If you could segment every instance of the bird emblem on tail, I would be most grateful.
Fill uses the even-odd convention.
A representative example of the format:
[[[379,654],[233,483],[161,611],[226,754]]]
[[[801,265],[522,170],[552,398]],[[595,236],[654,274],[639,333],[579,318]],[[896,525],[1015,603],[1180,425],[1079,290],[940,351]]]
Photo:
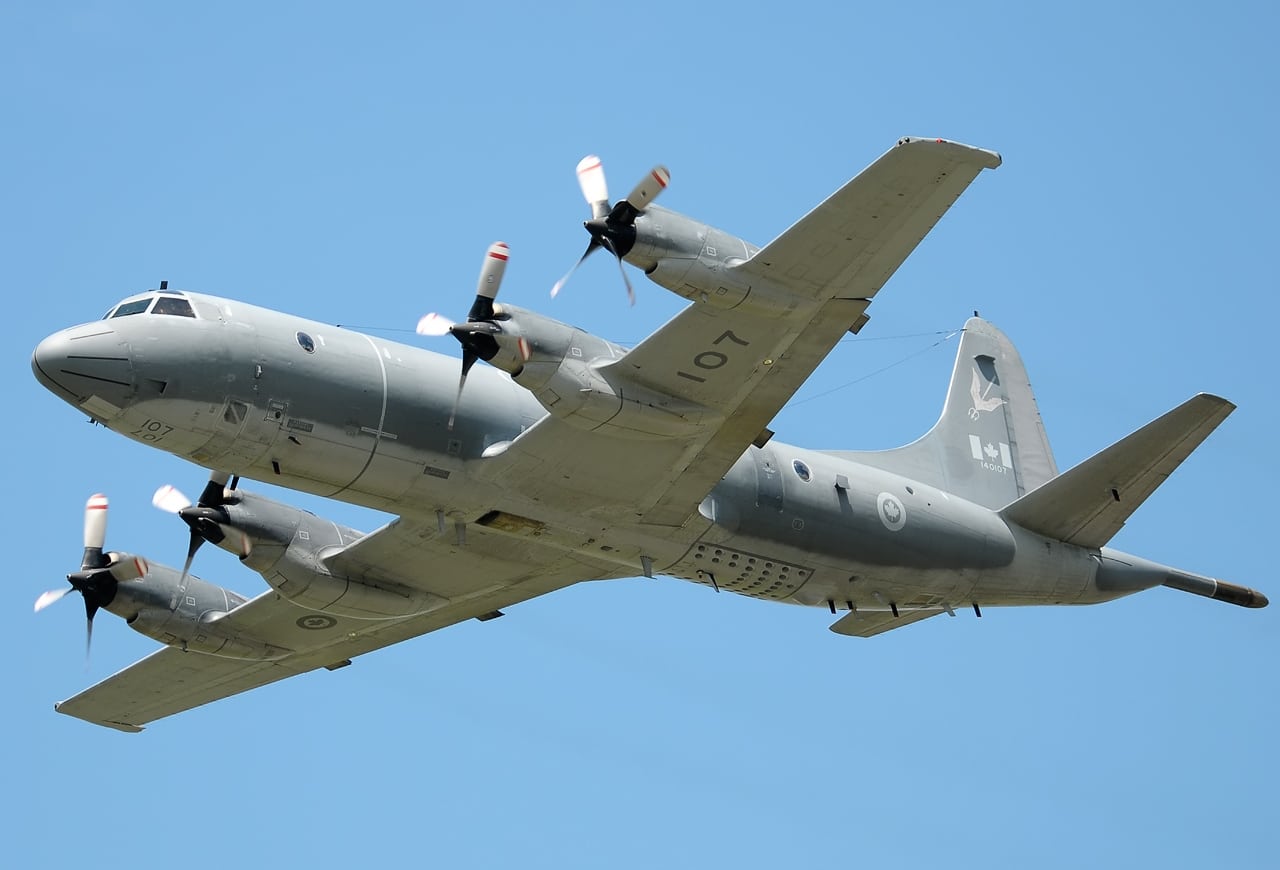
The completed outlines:
[[[1005,403],[1005,399],[1000,396],[988,398],[984,393],[982,385],[982,378],[976,366],[972,378],[970,392],[972,401],[972,405],[969,411],[969,415],[972,420],[977,420],[981,412],[988,412],[1000,407]],[[989,382],[987,386],[987,392],[994,386],[994,382]]]

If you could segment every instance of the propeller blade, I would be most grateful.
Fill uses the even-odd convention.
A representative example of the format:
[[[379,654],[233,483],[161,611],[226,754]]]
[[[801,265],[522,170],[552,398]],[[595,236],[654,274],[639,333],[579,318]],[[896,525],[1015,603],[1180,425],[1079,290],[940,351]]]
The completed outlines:
[[[251,554],[252,548],[252,543],[250,538],[243,531],[235,530],[238,537],[238,548],[241,560],[246,559]]]
[[[176,514],[193,504],[181,491],[170,485],[165,485],[157,489],[152,499],[153,506],[169,513]]]
[[[149,570],[149,566],[145,559],[139,556],[113,552],[109,554],[111,564],[109,570],[112,576],[120,583],[143,578]]]
[[[622,257],[616,250],[606,236],[602,241],[602,246],[615,256],[626,289],[629,302],[631,306],[635,305],[636,299],[634,291],[624,266]]]
[[[555,284],[552,289],[550,294],[552,298],[555,298],[582,264],[592,252],[602,245],[594,236],[589,243],[585,251],[571,269],[560,279]]]
[[[101,494],[94,494],[86,504],[84,528],[84,548],[89,549],[95,549],[100,551],[104,544],[107,520],[108,500],[106,496]]]
[[[594,218],[603,218],[609,211],[608,192],[606,178],[600,158],[595,155],[588,155],[579,162],[576,169],[579,185],[585,199],[591,208]]]
[[[185,559],[177,589],[180,590],[185,587],[192,563],[197,552],[204,541],[204,539],[196,527],[192,527],[191,534],[187,554]],[[175,601],[177,593],[175,591]]]
[[[452,333],[464,343],[468,334],[497,331],[491,322],[494,316],[494,301],[500,288],[510,254],[509,247],[505,242],[498,241],[491,244],[486,252],[478,280],[475,300],[468,314],[466,323],[459,324],[435,312],[429,313],[420,319],[415,330],[418,334],[426,336],[441,336]]]
[[[670,179],[670,173],[662,164],[654,167],[646,177],[639,182],[626,199],[636,212],[641,212],[668,186]]]
[[[453,408],[447,426],[448,432],[453,430],[461,397],[469,371],[479,358],[477,354],[469,348],[464,345],[461,374]]]
[[[419,320],[416,329],[417,334],[427,336],[444,336],[452,330],[456,323],[441,315],[433,312],[426,315]]]
[[[230,475],[222,472],[213,471],[198,500],[198,505],[211,507],[220,506],[225,503],[225,491]]]
[[[34,608],[34,612],[37,613],[60,600],[73,590],[72,586],[61,589],[46,591],[39,596],[35,602]]]
[[[496,298],[510,255],[509,247],[505,242],[497,241],[490,245],[486,253],[478,280],[477,289],[477,296],[492,299]]]
[[[86,628],[85,664],[87,669],[90,659],[91,648],[93,629],[93,619],[100,606],[93,602],[86,595],[85,600],[86,618],[87,616]]]

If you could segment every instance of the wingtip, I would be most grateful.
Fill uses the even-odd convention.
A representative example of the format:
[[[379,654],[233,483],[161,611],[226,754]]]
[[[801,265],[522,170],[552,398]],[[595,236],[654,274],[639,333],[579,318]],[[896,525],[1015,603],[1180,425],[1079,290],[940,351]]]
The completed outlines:
[[[988,169],[995,169],[1002,165],[1002,156],[996,151],[984,149],[947,139],[937,138],[904,136],[896,142],[899,147],[906,146],[929,147],[943,147],[965,153],[968,158]]]
[[[145,730],[145,726],[135,725],[131,723],[92,719],[79,714],[62,709],[67,700],[53,703],[54,711],[80,719],[91,724],[102,726],[127,733],[140,733]]]

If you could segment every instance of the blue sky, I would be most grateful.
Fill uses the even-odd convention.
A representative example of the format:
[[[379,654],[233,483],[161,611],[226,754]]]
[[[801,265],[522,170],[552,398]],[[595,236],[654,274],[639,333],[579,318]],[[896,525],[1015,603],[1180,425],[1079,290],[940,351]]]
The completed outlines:
[[[554,303],[546,293],[586,243],[573,167],[586,152],[602,155],[617,196],[656,161],[673,171],[663,204],[763,244],[904,135],[942,136],[1001,151],[1005,166],[982,176],[878,296],[863,340],[844,342],[775,421],[779,439],[816,448],[890,447],[917,437],[937,416],[956,343],[938,340],[976,308],[1008,332],[1023,352],[1061,467],[1076,463],[1198,391],[1221,392],[1241,407],[1141,509],[1113,543],[1144,556],[1277,593],[1271,549],[1276,487],[1276,382],[1277,14],[1271,4],[1019,4],[484,4],[131,4],[67,2],[0,6],[4,189],[0,270],[10,316],[2,363],[13,387],[5,524],[11,565],[0,625],[9,668],[2,760],[11,801],[3,815],[12,866],[299,864],[330,866],[416,861],[448,866],[1125,866],[1275,866],[1277,608],[1256,613],[1161,589],[1098,608],[1001,610],[932,620],[867,642],[832,635],[826,612],[766,604],[664,579],[588,584],[519,607],[497,622],[468,624],[124,735],[54,714],[50,705],[146,653],[154,644],[104,615],[86,674],[78,602],[33,615],[31,601],[78,565],[82,503],[99,490],[113,500],[108,545],[180,564],[185,530],[148,504],[162,482],[198,492],[204,471],[88,424],[31,378],[28,357],[38,340],[160,280],[408,340],[422,312],[465,310],[485,246],[501,237],[513,248],[502,295],[622,342],[636,342],[677,310],[681,301],[633,273],[640,301],[630,309],[613,266],[595,257]],[[262,579],[207,547],[196,573],[249,595]],[[361,529],[384,522],[377,515],[286,493],[290,501]]]

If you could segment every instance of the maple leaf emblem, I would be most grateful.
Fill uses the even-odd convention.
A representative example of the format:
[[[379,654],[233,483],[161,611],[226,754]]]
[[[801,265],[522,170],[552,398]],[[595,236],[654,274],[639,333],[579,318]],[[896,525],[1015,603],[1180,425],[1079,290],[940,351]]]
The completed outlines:
[[[989,441],[984,448],[984,452],[989,459],[993,461],[998,457],[998,450]]]
[[[891,523],[897,523],[901,518],[902,510],[900,505],[895,500],[886,500],[883,506],[883,512],[886,519]]]

